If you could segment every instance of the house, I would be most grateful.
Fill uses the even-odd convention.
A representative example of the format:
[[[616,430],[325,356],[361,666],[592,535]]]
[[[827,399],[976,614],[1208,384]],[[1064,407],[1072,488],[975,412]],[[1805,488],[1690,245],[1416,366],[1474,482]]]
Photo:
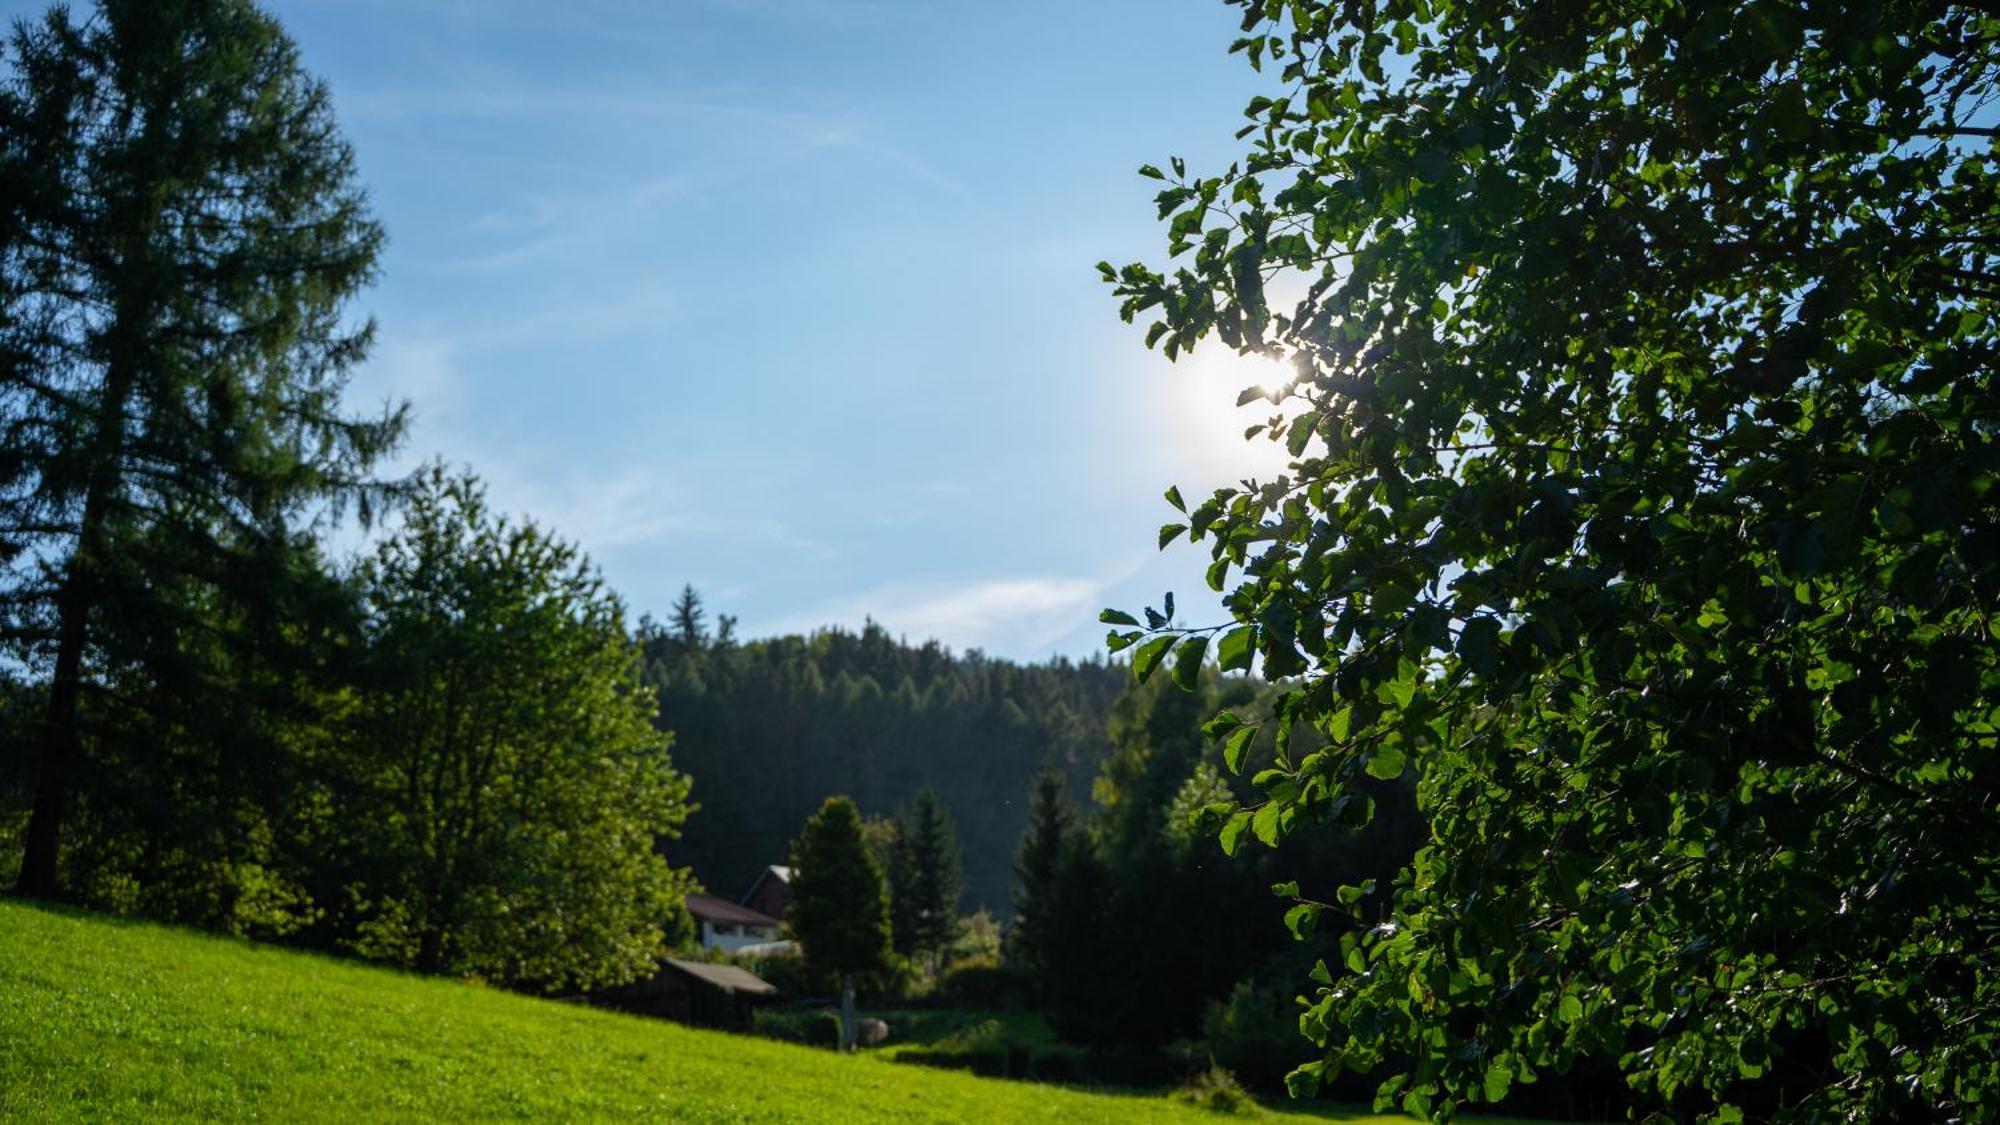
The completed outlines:
[[[792,867],[781,865],[770,865],[764,870],[741,900],[741,904],[774,918],[782,919],[792,896]]]
[[[689,894],[685,901],[688,909],[698,923],[701,946],[734,951],[742,946],[772,942],[778,939],[780,924],[778,919],[762,912],[708,894]]]
[[[589,998],[593,1004],[632,1013],[669,1019],[682,1023],[735,1031],[750,1031],[753,1009],[760,1004],[777,1000],[781,994],[777,988],[748,971],[732,965],[697,962],[668,958],[661,960],[659,970],[652,978],[596,993]]]

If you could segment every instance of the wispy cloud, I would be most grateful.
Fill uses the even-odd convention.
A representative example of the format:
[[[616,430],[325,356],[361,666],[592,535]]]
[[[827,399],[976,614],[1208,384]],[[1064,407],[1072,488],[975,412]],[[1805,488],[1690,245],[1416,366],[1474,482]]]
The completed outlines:
[[[550,459],[518,446],[500,447],[479,424],[472,386],[457,349],[439,337],[405,336],[386,339],[352,386],[349,398],[360,404],[400,398],[410,401],[414,417],[412,438],[388,472],[406,472],[432,460],[470,468],[485,482],[494,509],[531,520],[597,555],[678,538],[752,540],[804,554],[822,549],[777,520],[716,509],[699,502],[690,489],[655,465],[611,458],[557,461],[561,468],[549,469]]]
[[[859,595],[819,605],[773,624],[769,633],[806,632],[832,623],[856,628],[871,618],[893,633],[918,641],[935,639],[956,648],[980,648],[992,652],[1028,658],[1044,657],[1055,642],[1094,616],[1103,581],[1073,577],[1019,577],[950,583],[935,581],[906,581],[891,583]]]

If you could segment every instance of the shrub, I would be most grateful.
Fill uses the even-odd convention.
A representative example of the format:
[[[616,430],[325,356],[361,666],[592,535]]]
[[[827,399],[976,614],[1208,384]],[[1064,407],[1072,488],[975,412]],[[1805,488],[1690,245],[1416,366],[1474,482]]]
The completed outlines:
[[[1012,972],[1001,967],[996,955],[988,954],[955,960],[939,977],[935,994],[942,1002],[958,1007],[990,1009],[1016,1006],[1021,992],[1020,982]]]
[[[812,1013],[812,1017],[806,1022],[806,1042],[811,1045],[838,1048],[841,1041],[841,1018],[839,1012],[833,1009],[821,1009]]]
[[[1220,1066],[1212,1066],[1196,1075],[1175,1091],[1172,1096],[1176,1100],[1220,1114],[1235,1115],[1256,1115],[1259,1111],[1257,1104],[1229,1070]]]
[[[783,1041],[820,1046],[837,1047],[839,1043],[840,1019],[837,1010],[826,1008],[804,1009],[782,1009],[762,1008],[754,1011],[752,1017],[752,1032],[759,1036]]]
[[[1311,1045],[1299,1032],[1297,1007],[1289,987],[1273,984],[1257,984],[1247,980],[1237,984],[1226,1001],[1210,1003],[1202,1027],[1210,1061],[1240,1077],[1256,1089],[1282,1089],[1286,1073],[1313,1056]]]

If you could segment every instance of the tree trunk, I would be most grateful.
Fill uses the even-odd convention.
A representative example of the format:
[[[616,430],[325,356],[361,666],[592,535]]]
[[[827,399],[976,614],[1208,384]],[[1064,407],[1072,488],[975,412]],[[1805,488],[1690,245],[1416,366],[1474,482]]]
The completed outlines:
[[[841,1051],[850,1053],[855,1049],[857,1038],[857,1019],[855,1007],[854,985],[852,975],[843,973],[841,979]]]
[[[41,739],[41,759],[16,892],[25,896],[53,898],[60,897],[59,868],[61,837],[76,767],[83,751],[78,709],[84,653],[89,640],[87,623],[94,599],[97,571],[105,555],[104,534],[105,510],[121,482],[124,416],[133,381],[130,363],[113,363],[100,407],[94,465],[78,529],[78,539],[57,598],[58,644]]]
[[[81,753],[76,704],[80,686],[86,600],[75,594],[79,577],[73,571],[64,583],[58,651],[42,732],[40,762],[31,814],[25,835],[23,857],[14,891],[23,896],[54,899],[60,896],[59,865],[61,835],[75,763]]]
[[[41,742],[41,759],[16,893],[52,899],[60,895],[59,870],[62,828],[82,748],[78,705],[82,684],[82,664],[89,641],[88,619],[94,603],[101,597],[101,570],[109,555],[105,526],[111,506],[121,488],[127,411],[145,355],[157,301],[152,296],[154,272],[147,257],[157,210],[144,211],[133,220],[120,258],[128,289],[116,303],[115,319],[110,329],[106,374],[89,455],[89,476],[73,549],[56,602],[58,642]]]

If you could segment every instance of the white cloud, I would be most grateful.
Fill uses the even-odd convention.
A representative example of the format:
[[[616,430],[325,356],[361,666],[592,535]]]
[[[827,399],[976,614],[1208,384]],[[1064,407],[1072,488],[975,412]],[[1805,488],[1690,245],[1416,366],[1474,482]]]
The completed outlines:
[[[893,633],[915,642],[936,639],[955,649],[979,648],[995,654],[1027,659],[1047,657],[1053,644],[1096,616],[1098,598],[1106,583],[1082,578],[1037,577],[993,579],[956,584],[933,581],[897,581],[857,596],[844,597],[786,618],[764,633],[804,633],[831,624],[857,628],[871,618]]]

